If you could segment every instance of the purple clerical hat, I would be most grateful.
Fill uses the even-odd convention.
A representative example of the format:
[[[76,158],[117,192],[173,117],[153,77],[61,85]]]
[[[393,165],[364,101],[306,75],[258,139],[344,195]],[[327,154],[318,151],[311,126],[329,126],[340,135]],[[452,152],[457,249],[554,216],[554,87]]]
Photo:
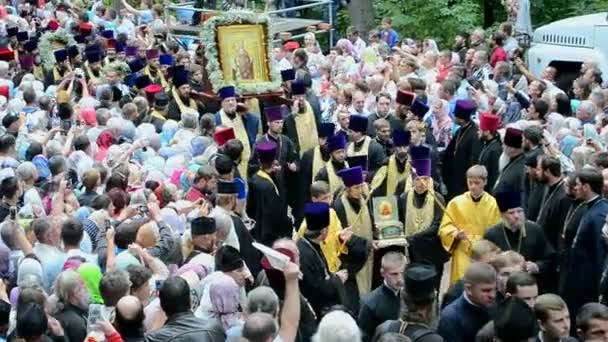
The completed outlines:
[[[359,166],[355,167],[347,168],[338,171],[338,176],[342,177],[343,182],[346,187],[350,187],[358,185],[364,183],[363,176],[363,169]]]
[[[218,93],[219,97],[223,100],[227,98],[236,97],[236,90],[234,86],[226,86],[219,89]]]
[[[411,135],[410,131],[400,129],[398,130],[393,131],[392,137],[393,139],[393,143],[395,147],[404,147],[409,145],[411,140]]]
[[[271,164],[276,158],[277,148],[277,144],[273,142],[269,141],[267,142],[261,142],[256,146],[256,150],[259,159],[262,164]]]
[[[410,108],[410,110],[414,115],[420,119],[423,119],[430,109],[428,105],[423,102],[419,99],[416,99],[412,104]]]
[[[346,146],[346,138],[344,134],[340,133],[330,136],[327,143],[329,152],[331,153],[338,150],[344,149]]]
[[[306,225],[308,230],[314,231],[318,231],[323,229],[329,226],[330,220],[330,209],[329,204],[322,202],[318,202],[314,203],[309,203],[305,204],[304,208],[304,212],[306,220]]]
[[[428,147],[424,146],[410,146],[411,167],[415,169],[417,176],[424,176],[431,177],[431,151]]]
[[[134,46],[128,46],[125,48],[125,52],[126,56],[130,57],[134,57],[137,56],[138,52],[138,47]]]
[[[453,113],[455,117],[466,120],[469,120],[472,114],[474,114],[477,108],[476,103],[470,100],[457,100],[455,106]]]
[[[352,115],[351,114],[348,128],[353,131],[358,132],[367,132],[368,118],[362,115]]]
[[[265,108],[264,112],[266,116],[267,122],[271,122],[276,121],[283,120],[283,111],[282,107],[278,106],[273,107]]]

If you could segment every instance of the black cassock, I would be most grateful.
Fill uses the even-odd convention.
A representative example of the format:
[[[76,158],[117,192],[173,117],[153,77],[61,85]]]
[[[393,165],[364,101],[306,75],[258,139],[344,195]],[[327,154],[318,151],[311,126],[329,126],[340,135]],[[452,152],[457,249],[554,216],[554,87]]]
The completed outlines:
[[[558,288],[558,294],[563,297],[564,297],[566,289],[565,287],[565,283],[568,276],[568,266],[570,253],[570,249],[582,218],[588,209],[587,205],[581,200],[574,201],[572,198],[569,198],[570,202],[570,206],[567,210],[564,222],[560,225],[561,229],[558,242],[558,269],[559,273]]]
[[[554,266],[555,258],[556,254],[555,250],[549,242],[541,228],[535,223],[528,220],[525,224],[525,237],[522,236],[522,232],[518,230],[515,232],[509,229],[501,222],[489,229],[484,235],[484,239],[492,242],[496,245],[503,251],[512,250],[518,252],[524,257],[526,261],[530,261],[538,265],[539,271],[537,277],[539,281],[539,289],[542,291],[546,286],[543,285],[543,281]]]
[[[181,119],[181,114],[182,114],[177,103],[173,98],[169,103],[167,113],[167,119],[169,119],[174,120],[179,122]],[[206,111],[205,107],[199,102],[195,101],[197,108],[196,110],[200,113],[205,113]],[[189,100],[183,100],[182,98],[182,102],[186,105],[187,105],[189,104]]]
[[[368,178],[371,179],[375,173],[383,164],[386,157],[384,149],[375,139],[371,139],[367,152]],[[360,142],[354,143],[354,151],[358,153],[362,148],[364,144],[365,140],[361,140]]]
[[[434,265],[439,275],[442,273],[444,263],[448,261],[450,257],[443,247],[439,238],[438,233],[439,228],[443,215],[443,211],[440,205],[434,200],[433,219],[430,225],[417,233],[407,237],[408,243],[408,251],[410,259],[410,263],[425,263]],[[414,195],[414,206],[419,209],[423,207],[427,195],[430,196],[427,192],[419,194],[412,190],[399,196],[398,201],[398,210],[400,222],[404,222],[407,214],[407,209],[406,204],[408,199],[406,196]],[[443,204],[445,199],[435,191],[434,196]],[[439,287],[440,276],[435,286]]]
[[[447,198],[448,201],[454,197],[467,191],[466,176],[466,171],[472,166],[478,163],[481,147],[479,143],[478,132],[478,127],[473,121],[459,128],[455,136],[450,142],[448,146],[444,152],[441,171],[443,180],[446,185],[448,193]]]
[[[305,203],[311,201],[310,186],[316,174],[313,174],[314,152],[314,147],[304,152],[301,158],[300,163],[299,180],[298,180],[301,185],[302,191],[302,201]],[[330,155],[326,147],[322,146],[321,145],[320,150],[321,156],[324,162],[326,162],[330,159]]]
[[[547,191],[547,186],[544,184],[538,181],[537,177],[526,174],[525,187],[525,197],[528,202],[521,202],[525,204],[525,209],[527,218],[533,221],[537,221],[538,215],[541,208],[542,200]],[[536,169],[538,158],[539,156],[543,154],[543,150],[537,147],[532,150],[525,153],[525,161],[526,165]]]
[[[482,145],[483,143],[483,148],[480,153],[479,160],[479,164],[485,166],[488,173],[487,183],[485,187],[485,192],[490,192],[495,184],[497,179],[500,172],[499,165],[499,160],[502,153],[502,144],[498,135],[489,141],[481,140]]]
[[[343,304],[344,286],[341,281],[336,275],[329,272],[327,264],[319,245],[303,237],[297,241],[297,246],[300,253],[300,269],[303,276],[300,282],[300,290],[303,296],[307,298],[318,318],[328,308],[334,305]]]
[[[588,207],[587,211],[582,218],[578,230],[575,235],[570,252],[564,288],[565,289],[563,298],[567,304],[571,315],[575,317],[578,313],[578,309],[583,305],[589,302],[598,302],[600,294],[600,281],[606,258],[606,246],[602,234],[602,229],[605,223],[605,218],[608,211],[608,201],[602,198],[598,197],[586,204]]]
[[[240,250],[240,254],[255,279],[261,270],[261,266],[260,261],[262,256],[259,250],[255,248],[252,244],[254,240],[239,216],[232,214],[231,217],[233,224],[239,243]]]
[[[292,223],[287,214],[287,204],[286,199],[275,187],[270,181],[255,174],[248,179],[249,191],[247,198],[247,214],[256,221],[255,226],[252,231],[252,236],[261,243],[270,246],[277,238],[291,238],[293,230]],[[276,178],[273,177],[274,181],[276,185]]]
[[[526,181],[525,164],[525,157],[523,153],[509,161],[509,162],[503,169],[499,175],[497,183],[494,185],[492,193],[495,194],[502,191],[521,192],[521,203],[527,203],[525,196],[525,185]]]
[[[570,204],[570,200],[566,195],[566,190],[564,181],[563,180],[548,188],[543,199],[541,200],[541,204],[538,216],[536,222],[544,232],[547,239],[557,252],[556,261],[554,267],[548,272],[546,281],[547,290],[553,293],[557,293],[558,287],[558,263],[560,252],[559,241],[562,230]]]
[[[298,115],[292,113],[285,118],[284,123],[283,133],[289,137],[293,143],[297,154],[300,155],[300,143],[298,138],[298,134],[296,126],[295,117],[294,115]],[[319,121],[316,115],[314,117],[316,123],[316,127],[319,127]]]
[[[297,178],[297,171],[294,173],[289,170],[287,164],[290,163],[294,163],[298,164],[298,156],[295,150],[295,147],[291,139],[284,135],[280,135],[276,138],[269,135],[269,134],[265,134],[256,141],[255,146],[264,142],[273,142],[278,146],[276,159],[281,166],[281,171],[273,178],[277,180],[277,186],[285,198],[295,197],[297,191],[297,187],[288,185],[291,179]],[[257,150],[254,146],[248,165],[248,176],[250,177],[258,171],[260,166],[257,153]]]
[[[345,304],[355,315],[359,309],[360,297],[356,280],[356,275],[366,263],[370,251],[372,247],[372,241],[356,235],[353,236],[347,245],[349,251],[348,255],[341,255],[340,258],[342,262],[342,268],[349,270],[349,278],[345,285],[346,293]],[[379,273],[380,261],[383,255],[390,251],[399,251],[404,254],[404,248],[400,246],[390,246],[376,251],[374,254],[373,266],[372,287],[379,285],[382,280]],[[338,197],[334,202],[334,210],[343,227],[350,227],[344,205]],[[360,202],[347,198],[355,213],[358,215],[361,209]],[[368,206],[372,228],[374,225],[374,218],[370,199]],[[373,237],[377,234],[372,233]]]

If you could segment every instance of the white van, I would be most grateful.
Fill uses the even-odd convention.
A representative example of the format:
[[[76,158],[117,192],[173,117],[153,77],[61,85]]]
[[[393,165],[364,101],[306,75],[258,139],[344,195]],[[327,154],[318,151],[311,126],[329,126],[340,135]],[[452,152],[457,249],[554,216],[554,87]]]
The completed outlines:
[[[604,81],[608,79],[608,13],[604,12],[595,14],[573,17],[554,22],[536,29],[533,36],[532,45],[528,52],[528,62],[530,70],[536,77],[540,77],[543,70],[548,66],[554,66],[558,71],[556,82],[562,89],[567,88],[578,75],[583,62],[591,60],[597,61],[602,72]]]

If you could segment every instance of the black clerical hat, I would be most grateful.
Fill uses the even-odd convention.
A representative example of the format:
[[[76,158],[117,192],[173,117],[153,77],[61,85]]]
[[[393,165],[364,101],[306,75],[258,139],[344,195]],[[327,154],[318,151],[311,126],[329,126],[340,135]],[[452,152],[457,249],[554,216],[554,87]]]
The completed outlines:
[[[510,297],[499,304],[496,316],[494,320],[494,328],[496,333],[496,337],[503,341],[525,341],[532,337],[536,336],[537,332],[536,318],[531,308],[524,302],[520,299],[515,297]]]
[[[215,256],[215,270],[222,272],[229,272],[237,270],[244,266],[244,262],[238,250],[231,246],[225,245],[218,249]]]
[[[211,234],[216,232],[216,223],[214,218],[207,217],[199,217],[192,220],[191,225],[191,232],[192,236],[206,235]]]
[[[409,297],[414,298],[426,298],[435,291],[435,285],[437,278],[437,273],[434,266],[425,264],[412,264],[407,269],[405,273],[405,286],[404,288]]]

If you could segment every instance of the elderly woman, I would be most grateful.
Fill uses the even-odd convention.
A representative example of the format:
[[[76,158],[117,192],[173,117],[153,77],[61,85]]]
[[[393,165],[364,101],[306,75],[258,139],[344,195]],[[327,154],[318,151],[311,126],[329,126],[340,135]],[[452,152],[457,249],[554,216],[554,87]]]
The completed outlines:
[[[437,143],[438,148],[446,148],[451,140],[452,137],[451,132],[453,123],[449,115],[449,105],[447,101],[438,98],[433,101],[432,106],[432,115],[430,116],[432,131],[434,136]]]
[[[38,178],[38,173],[35,165],[31,162],[23,162],[17,169],[17,176],[22,183],[23,187],[24,196],[23,201],[24,205],[38,205],[42,209],[42,199],[38,190],[35,186],[35,184]]]
[[[198,113],[194,112],[187,111],[183,113],[182,112],[180,124],[181,128],[176,132],[173,138],[173,142],[181,144],[184,143],[189,144],[192,138],[197,135],[198,125]]]
[[[235,326],[242,324],[242,316],[239,310],[240,298],[240,290],[239,286],[232,277],[223,274],[216,277],[209,283],[209,294],[212,306],[210,313],[210,318],[214,319],[222,326],[225,331]]]
[[[324,57],[314,34],[309,32],[304,35],[304,42],[306,54],[308,55],[308,61],[307,65],[310,71],[311,77],[313,78],[313,82],[318,80],[320,76],[319,70],[321,66],[325,63],[325,57]]]

